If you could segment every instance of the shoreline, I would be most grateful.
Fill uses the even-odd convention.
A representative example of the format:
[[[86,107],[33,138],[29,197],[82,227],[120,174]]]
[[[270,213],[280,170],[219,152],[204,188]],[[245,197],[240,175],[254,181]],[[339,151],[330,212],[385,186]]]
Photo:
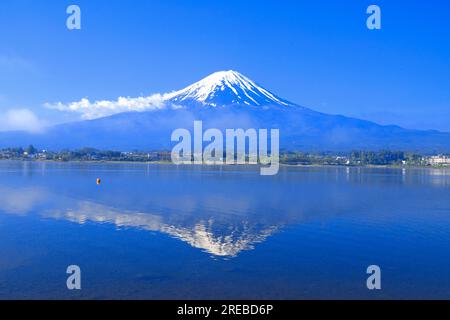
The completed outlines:
[[[0,162],[19,162],[42,163],[69,164],[73,163],[78,164],[124,164],[147,165],[167,165],[178,166],[169,161],[128,161],[106,160],[73,160],[67,161],[51,160],[29,159],[0,159]],[[420,166],[416,165],[412,166],[392,165],[342,165],[320,164],[293,164],[279,163],[280,167],[315,168],[313,167],[322,168],[371,168],[378,169],[376,168],[395,169],[450,169],[450,166]],[[183,164],[182,166],[210,167],[219,166],[262,166],[259,164],[230,164],[225,163],[221,164]]]

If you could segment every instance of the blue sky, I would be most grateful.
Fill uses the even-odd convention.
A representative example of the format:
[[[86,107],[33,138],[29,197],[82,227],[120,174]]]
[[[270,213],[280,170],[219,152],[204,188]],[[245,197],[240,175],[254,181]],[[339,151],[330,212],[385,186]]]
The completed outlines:
[[[46,109],[44,103],[77,101],[86,97],[92,100],[116,99],[120,96],[136,97],[180,89],[216,71],[233,69],[242,73],[284,98],[319,111],[363,118],[386,124],[394,123],[409,128],[450,130],[450,4],[447,0],[417,1],[356,1],[306,1],[178,0],[127,1],[111,0],[1,0],[0,5],[0,119],[13,110],[29,110],[31,114],[23,114],[23,118],[48,123],[75,120],[77,115]],[[66,7],[71,4],[78,4],[82,11],[82,30],[70,31],[66,28]],[[371,31],[366,28],[366,8],[371,4],[380,5],[382,12],[382,30]]]

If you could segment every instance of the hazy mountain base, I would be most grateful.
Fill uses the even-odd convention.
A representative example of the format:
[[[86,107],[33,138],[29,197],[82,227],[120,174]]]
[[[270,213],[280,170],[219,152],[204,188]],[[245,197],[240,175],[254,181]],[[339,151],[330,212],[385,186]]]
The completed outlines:
[[[192,132],[194,120],[202,120],[204,129],[215,128],[222,130],[239,128],[272,129],[280,129],[280,148],[287,150],[297,150],[311,152],[327,151],[336,152],[344,152],[354,150],[403,150],[430,154],[450,152],[450,133],[443,133],[436,131],[407,130],[396,126],[383,126],[367,121],[336,115],[328,115],[305,108],[296,106],[283,108],[277,107],[257,108],[248,106],[208,107],[195,107],[177,109],[166,109],[157,111],[121,113],[109,117],[54,126],[41,133],[35,134],[20,132],[0,132],[0,148],[15,146],[27,146],[32,144],[41,149],[55,150],[74,149],[89,147],[105,150],[129,151],[134,150],[170,150],[176,144],[170,140],[173,129],[184,128]]]

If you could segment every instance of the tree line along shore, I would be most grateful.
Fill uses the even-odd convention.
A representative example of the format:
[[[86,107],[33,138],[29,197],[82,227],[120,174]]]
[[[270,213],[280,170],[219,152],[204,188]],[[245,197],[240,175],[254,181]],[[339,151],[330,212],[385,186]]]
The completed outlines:
[[[280,163],[288,165],[327,165],[350,166],[426,166],[443,167],[450,166],[450,156],[444,155],[423,155],[414,152],[400,151],[371,151],[355,150],[347,153],[317,152],[285,151],[280,151]],[[124,151],[101,150],[90,148],[84,148],[76,150],[64,150],[58,151],[40,150],[31,145],[25,148],[20,147],[0,149],[0,160],[56,161],[64,162],[73,161],[99,161],[130,162],[171,162],[171,151]]]

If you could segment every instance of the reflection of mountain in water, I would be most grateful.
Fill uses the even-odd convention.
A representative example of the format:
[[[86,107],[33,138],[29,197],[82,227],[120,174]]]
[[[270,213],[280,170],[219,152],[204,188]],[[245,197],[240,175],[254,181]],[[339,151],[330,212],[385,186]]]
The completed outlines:
[[[113,224],[120,228],[137,228],[150,231],[160,232],[181,240],[196,248],[201,249],[215,256],[224,257],[236,257],[241,251],[253,249],[255,244],[262,242],[281,227],[271,225],[266,222],[258,223],[242,217],[230,216],[211,217],[207,218],[204,215],[195,220],[193,216],[161,215],[125,210],[121,210],[91,201],[83,200],[77,200],[66,197],[60,197],[56,202],[57,197],[45,189],[14,189],[0,187],[0,211],[10,214],[24,215],[37,210],[42,215],[47,218],[62,219],[82,224],[89,222]]]
[[[151,231],[155,231],[164,233],[188,243],[192,246],[203,250],[216,256],[227,257],[236,257],[241,251],[253,249],[255,244],[263,241],[279,228],[275,226],[257,226],[245,221],[239,224],[235,224],[221,225],[212,218],[208,220],[200,220],[191,224],[186,221],[186,225],[171,225],[165,222],[163,216],[145,213],[129,212],[119,211],[113,208],[87,201],[75,202],[75,206],[64,211],[57,209],[49,212],[44,216],[60,219],[64,219],[82,224],[89,221],[100,223],[110,223],[122,228],[138,228]]]

